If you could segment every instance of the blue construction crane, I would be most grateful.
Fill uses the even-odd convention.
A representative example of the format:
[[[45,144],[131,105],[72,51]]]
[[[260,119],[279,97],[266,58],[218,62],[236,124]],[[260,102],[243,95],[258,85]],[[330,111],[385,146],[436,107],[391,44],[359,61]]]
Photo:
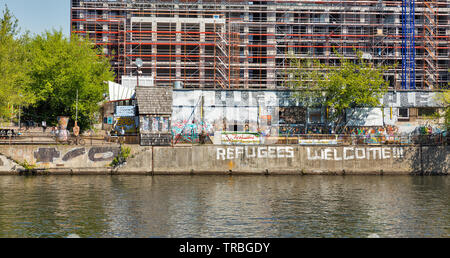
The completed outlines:
[[[415,0],[403,0],[402,7],[402,89],[415,89]]]

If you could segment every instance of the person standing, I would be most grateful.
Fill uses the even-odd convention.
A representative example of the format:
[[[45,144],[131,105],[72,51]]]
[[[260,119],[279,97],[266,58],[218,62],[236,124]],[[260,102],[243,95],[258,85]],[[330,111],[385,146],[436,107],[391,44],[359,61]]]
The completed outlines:
[[[75,121],[75,124],[73,128],[73,133],[75,137],[78,137],[79,136],[80,128],[77,123],[77,121]]]
[[[125,132],[124,127],[121,127],[120,131],[121,139],[119,141],[120,143],[124,143],[125,141]]]
[[[77,121],[75,121],[75,124],[73,128],[73,133],[75,138],[75,142],[77,146],[78,144],[79,139],[78,137],[80,132],[80,128],[77,123]]]
[[[46,131],[47,126],[46,121],[42,121],[42,126],[44,134]]]

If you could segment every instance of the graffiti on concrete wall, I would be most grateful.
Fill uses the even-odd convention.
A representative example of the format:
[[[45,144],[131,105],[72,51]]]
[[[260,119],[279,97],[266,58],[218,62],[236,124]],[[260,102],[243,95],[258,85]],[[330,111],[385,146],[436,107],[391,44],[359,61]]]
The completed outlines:
[[[306,150],[307,152],[307,160],[328,160],[332,161],[351,160],[381,160],[395,158],[404,158],[404,151],[402,147],[345,147],[341,149],[337,148],[330,148],[312,149],[308,147]]]
[[[109,147],[92,147],[89,151],[88,155],[89,159],[90,160],[94,162],[111,160],[116,156],[119,154],[119,148]]]
[[[196,122],[195,120],[190,122],[186,120],[176,121],[172,124],[172,135],[174,139],[177,138],[178,142],[195,143],[199,142],[202,132],[209,136],[210,136],[213,131],[213,127],[210,123],[200,121]]]
[[[51,163],[53,162],[55,158],[59,158],[61,154],[56,148],[39,148],[38,150],[34,152],[34,156],[37,162],[40,163]]]
[[[85,148],[80,148],[72,150],[65,154],[63,158],[61,159],[64,161],[68,161],[77,157],[85,154],[86,153]]]
[[[315,160],[336,161],[359,160],[376,160],[399,159],[404,158],[404,151],[403,147],[347,147],[339,148],[333,147],[315,148],[307,147],[306,152],[307,160],[313,161]],[[242,146],[237,146],[235,147],[220,147],[216,148],[216,160],[223,160],[248,159],[269,159],[292,158],[296,157],[294,147],[282,146],[266,146],[262,147]]]
[[[271,159],[280,158],[294,158],[294,148],[292,147],[278,146],[280,147],[271,146],[261,147],[242,146],[238,147],[218,148],[216,150],[216,160],[231,160],[243,158],[248,159],[254,158],[261,159],[267,158]]]
[[[93,162],[106,161],[113,160],[113,158],[119,154],[120,149],[117,147],[92,147],[88,153],[88,159]],[[55,163],[61,156],[61,151],[54,147],[50,148],[39,148],[33,153],[37,163]],[[78,148],[67,151],[61,159],[63,162],[67,162],[76,158],[82,156],[86,155],[86,148]]]

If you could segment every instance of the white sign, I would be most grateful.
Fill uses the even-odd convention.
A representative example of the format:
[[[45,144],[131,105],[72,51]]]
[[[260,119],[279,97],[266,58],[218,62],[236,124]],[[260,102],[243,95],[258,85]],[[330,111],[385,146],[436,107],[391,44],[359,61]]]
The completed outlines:
[[[299,144],[302,145],[337,145],[338,143],[337,139],[299,139]]]
[[[222,132],[221,136],[222,142],[222,144],[258,144],[260,143],[259,136],[255,133],[230,133]]]
[[[133,106],[117,106],[115,116],[120,117],[128,117],[135,116],[135,107]]]

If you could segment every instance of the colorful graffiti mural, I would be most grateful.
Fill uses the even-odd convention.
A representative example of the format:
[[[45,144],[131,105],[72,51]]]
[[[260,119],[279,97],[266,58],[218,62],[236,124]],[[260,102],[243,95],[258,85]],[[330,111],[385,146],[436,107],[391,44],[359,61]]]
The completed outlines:
[[[138,132],[139,124],[139,118],[137,117],[116,117],[114,127],[115,131],[120,132],[122,128],[124,129],[125,133],[132,133],[130,134],[136,133]]]
[[[353,139],[354,144],[360,143],[358,144],[370,144],[393,143],[404,143],[399,141],[401,136],[399,132],[398,127],[390,125],[385,127],[352,127],[348,128],[346,133],[351,135]]]
[[[444,133],[445,129],[443,128],[439,128],[438,126],[429,124],[424,124],[426,125],[421,125],[415,128],[415,129],[412,133],[412,134],[419,135],[428,135],[439,134]]]
[[[199,121],[194,120],[190,122],[186,120],[181,121],[177,121],[173,123],[171,129],[173,138],[177,140],[178,143],[196,143],[200,142],[200,136],[204,133],[208,137],[213,135],[214,127],[210,124],[205,122]]]

